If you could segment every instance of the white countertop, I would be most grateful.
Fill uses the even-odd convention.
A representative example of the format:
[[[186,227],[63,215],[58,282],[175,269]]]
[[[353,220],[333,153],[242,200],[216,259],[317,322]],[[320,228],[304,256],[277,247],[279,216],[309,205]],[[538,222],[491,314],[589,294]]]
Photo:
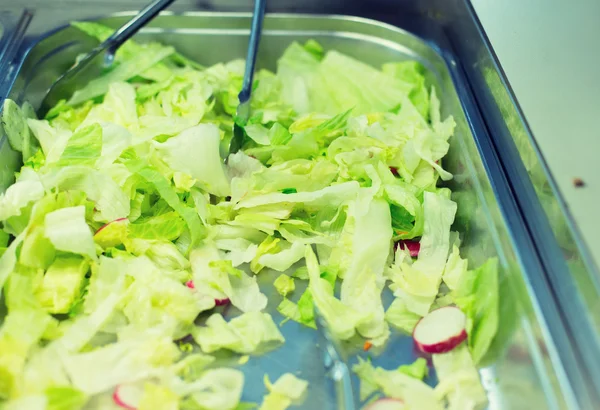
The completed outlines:
[[[600,32],[600,1],[596,0],[527,0],[523,1],[471,0],[489,38],[527,120],[539,148],[566,202],[572,216],[597,265],[600,266]],[[586,186],[576,188],[573,182],[575,178],[581,178]]]

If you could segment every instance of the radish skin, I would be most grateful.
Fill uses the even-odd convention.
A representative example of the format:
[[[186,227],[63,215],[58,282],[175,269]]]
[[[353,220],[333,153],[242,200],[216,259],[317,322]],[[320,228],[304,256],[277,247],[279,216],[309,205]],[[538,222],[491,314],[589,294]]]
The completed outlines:
[[[403,401],[398,399],[390,398],[384,398],[376,401],[370,404],[365,410],[401,410],[406,408]]]
[[[466,324],[466,316],[458,307],[448,306],[432,311],[418,322],[413,331],[413,338],[418,349],[425,353],[437,354],[449,352],[459,345],[467,339]]]
[[[125,217],[126,218],[119,218],[113,221],[107,223],[98,229],[95,234],[97,234],[101,232],[104,229],[114,223],[119,222],[125,221],[129,219]]]
[[[118,385],[115,389],[112,396],[114,403],[118,406],[124,409],[129,410],[136,410],[143,393],[143,389],[140,385],[130,384],[128,385]]]
[[[131,410],[137,410],[137,408],[135,407],[130,406],[123,402],[121,400],[118,394],[118,389],[115,389],[115,390],[112,396],[114,403],[118,406],[124,409]]]
[[[221,306],[228,305],[230,303],[230,299],[229,298],[226,298],[222,299],[215,299],[215,306]]]
[[[407,248],[409,252],[411,257],[416,257],[419,255],[420,249],[420,244],[418,241],[406,240],[401,240],[396,244],[403,250]]]

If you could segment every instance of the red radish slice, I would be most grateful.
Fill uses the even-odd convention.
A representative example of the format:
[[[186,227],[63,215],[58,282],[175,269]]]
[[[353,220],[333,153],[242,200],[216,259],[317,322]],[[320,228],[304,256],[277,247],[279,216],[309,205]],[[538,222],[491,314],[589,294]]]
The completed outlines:
[[[144,390],[142,386],[138,384],[121,384],[123,385],[118,385],[115,389],[112,397],[115,404],[120,407],[124,409],[131,410],[136,410],[141,400]]]
[[[397,243],[401,250],[408,249],[409,252],[411,257],[416,257],[419,255],[420,249],[420,244],[418,241],[408,240],[401,240]]]
[[[447,306],[435,310],[429,313],[418,322],[413,331],[413,338],[418,348],[425,353],[445,353],[450,351],[464,341],[467,337],[466,328],[466,316],[458,307]]]
[[[185,283],[185,284],[188,288],[193,289],[195,289],[194,281],[190,280]]]
[[[94,235],[94,241],[104,248],[114,247],[122,243],[127,234],[127,227],[130,221],[126,218],[119,218],[102,226]]]
[[[406,408],[403,401],[398,399],[388,398],[384,398],[376,401],[370,404],[365,410],[402,410]]]
[[[221,306],[228,305],[230,303],[230,299],[229,298],[225,298],[223,299],[215,299],[215,305],[217,306]]]

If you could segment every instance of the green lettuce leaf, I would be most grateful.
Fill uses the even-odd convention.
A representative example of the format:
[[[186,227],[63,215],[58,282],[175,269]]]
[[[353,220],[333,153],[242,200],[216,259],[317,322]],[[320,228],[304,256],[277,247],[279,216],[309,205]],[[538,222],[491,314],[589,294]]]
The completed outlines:
[[[432,360],[440,383],[435,388],[437,397],[444,397],[448,402],[448,409],[456,410],[461,409],[483,409],[487,404],[487,396],[480,380],[479,375],[467,346],[463,344],[444,354],[434,354]]]
[[[497,258],[492,258],[476,269],[464,273],[457,288],[453,293],[453,297],[456,304],[467,316],[467,332],[469,336],[469,346],[473,360],[476,364],[480,362],[489,348],[498,331],[499,321],[499,293],[498,270],[498,262]]]
[[[258,312],[247,312],[227,322],[223,318],[220,314],[213,314],[206,322],[206,326],[202,327],[197,327],[193,332],[194,339],[201,348],[203,352],[210,353],[221,349],[225,349],[244,354],[259,354],[271,350],[284,342],[283,336],[269,314]]]
[[[39,287],[36,291],[36,296],[42,307],[48,312],[54,314],[63,314],[68,313],[73,305],[80,295],[86,274],[89,268],[89,262],[81,257],[73,255],[73,256],[58,257],[50,266],[47,270]]]
[[[272,283],[279,294],[285,297],[288,294],[294,291],[295,287],[294,279],[286,274],[282,274]]]
[[[230,192],[229,181],[219,154],[220,133],[217,127],[211,124],[200,124],[185,131],[161,144],[157,144],[157,149],[162,153],[164,161],[173,170],[187,173],[193,178],[209,193],[219,196],[228,196]]]
[[[300,405],[304,395],[308,387],[308,382],[298,378],[290,373],[284,373],[275,383],[271,383],[267,375],[265,375],[265,385],[269,393],[264,398],[259,410],[284,410],[293,404],[296,405]]]
[[[59,209],[55,211],[48,213],[45,218],[45,235],[57,250],[75,253],[86,256],[92,259],[96,259],[96,250],[90,229],[86,223],[85,218],[85,206],[78,206]]]
[[[142,45],[140,52],[128,59],[124,59],[114,68],[106,74],[90,81],[87,85],[80,89],[75,91],[71,98],[69,99],[68,104],[75,106],[93,98],[104,95],[108,90],[110,84],[114,82],[127,80],[142,73],[156,64],[165,58],[173,54],[174,48],[160,45],[155,43]]]
[[[397,370],[407,375],[415,378],[421,380],[425,378],[428,375],[427,360],[423,358],[419,358],[411,364],[407,365],[401,365]]]
[[[102,128],[99,124],[95,124],[79,129],[70,136],[58,162],[59,165],[94,165],[100,156],[102,151]]]
[[[244,312],[261,311],[267,306],[267,297],[260,290],[255,276],[249,276],[244,272],[233,267],[231,261],[221,259],[221,254],[214,246],[206,245],[193,251],[190,256],[195,288],[200,294],[208,295],[214,299],[229,299],[233,305]]]
[[[186,385],[179,389],[179,393],[183,396],[189,396],[189,403],[196,407],[190,407],[195,409],[212,410],[233,410],[237,408],[241,398],[244,381],[244,376],[242,372],[236,369],[224,368],[217,368],[206,371],[197,381]]]
[[[361,400],[364,400],[377,391],[381,391],[385,396],[402,400],[408,408],[421,409],[441,410],[445,407],[437,397],[433,389],[418,379],[405,374],[404,372],[396,370],[388,370],[378,367],[373,367],[369,361],[365,361],[359,358],[359,363],[353,366],[353,370],[358,376],[360,380],[360,394]]]

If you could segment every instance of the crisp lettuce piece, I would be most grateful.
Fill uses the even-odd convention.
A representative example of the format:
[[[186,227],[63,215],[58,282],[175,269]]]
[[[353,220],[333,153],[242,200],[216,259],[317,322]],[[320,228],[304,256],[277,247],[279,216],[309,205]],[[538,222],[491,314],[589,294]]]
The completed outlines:
[[[372,339],[382,338],[379,342],[383,343],[389,333],[384,317],[384,309],[381,299],[381,292],[385,283],[383,273],[391,248],[392,233],[389,206],[385,200],[373,199],[366,210],[360,209],[360,199],[351,205],[348,212],[355,221],[354,235],[348,257],[351,261],[341,286],[341,301],[346,305],[357,311],[362,311],[363,317],[357,324],[357,330],[362,336]]]
[[[222,260],[222,255],[214,245],[208,245],[195,249],[190,256],[195,288],[199,293],[208,295],[216,299],[230,299],[232,304],[244,312],[259,311],[264,309],[267,304],[267,297],[261,292],[254,276],[249,276],[244,272],[233,267],[231,261],[227,260]]]
[[[22,396],[13,400],[4,403],[3,410],[19,410],[23,409],[34,410],[47,410],[48,402],[47,398],[44,394],[34,395]]]
[[[309,289],[313,299],[313,302],[319,310],[327,323],[332,334],[341,340],[345,340],[350,338],[354,335],[357,324],[364,320],[368,315],[361,311],[357,311],[351,307],[344,304],[333,295],[333,289],[330,283],[325,279],[321,278],[321,274],[316,256],[310,246],[306,245],[305,257],[309,275]]]
[[[80,350],[100,331],[113,315],[118,304],[122,297],[122,293],[116,291],[112,292],[107,292],[107,296],[101,300],[89,314],[79,314],[64,331],[62,335],[54,340],[42,351],[42,361],[49,360],[47,356],[66,355],[74,353]],[[113,283],[114,289],[122,289],[122,285],[124,280],[124,276],[119,276],[116,283]]]
[[[468,262],[466,259],[462,259],[460,256],[458,247],[454,245],[450,254],[447,261],[442,278],[444,283],[446,284],[451,291],[455,290],[459,287],[461,282],[466,274],[468,269]]]
[[[138,133],[140,120],[137,113],[135,88],[132,85],[125,82],[114,82],[109,85],[108,90],[101,104],[93,105],[78,128],[87,126],[96,125],[102,126],[103,133],[107,130],[109,135],[115,133],[120,136],[125,137],[120,143],[116,141],[114,137],[109,137],[107,151],[103,145],[103,156],[111,152],[111,145],[131,143],[132,138],[128,133]],[[117,159],[112,152],[110,158]]]
[[[185,381],[188,382],[194,381],[200,378],[205,371],[207,367],[215,361],[215,357],[200,353],[193,353],[188,355],[174,365],[173,369],[180,378]]]
[[[285,242],[279,244],[282,249],[276,253],[266,253],[258,256],[257,260],[258,264],[275,270],[281,272],[288,270],[292,265],[300,260],[304,257],[304,251],[305,245],[296,241],[288,247],[283,247]]]
[[[166,333],[176,338],[184,336],[188,328],[192,326],[193,322],[200,312],[212,308],[214,304],[214,300],[196,294],[180,281],[166,275],[145,256],[130,259],[127,274],[133,277],[134,281],[129,286],[121,301],[123,313],[130,323],[141,328],[149,328],[160,327],[164,328]]]
[[[21,376],[29,353],[41,338],[52,318],[39,309],[29,308],[24,308],[9,312],[5,318],[0,331],[0,398],[7,399],[14,397],[19,390]]]
[[[47,269],[55,259],[56,251],[49,239],[45,235],[45,231],[43,226],[36,226],[31,229],[24,239],[19,256],[19,262],[23,265],[36,268]]]
[[[313,299],[310,290],[306,289],[298,301],[297,304],[284,297],[280,304],[277,307],[278,312],[284,316],[288,320],[293,320],[313,329],[316,329],[316,325],[314,317],[314,308]]]
[[[54,386],[46,389],[45,394],[47,398],[47,410],[79,410],[86,404],[88,397],[81,391],[72,387],[66,386],[63,387],[59,386]]]
[[[394,300],[385,313],[385,320],[396,328],[401,330],[408,334],[412,334],[415,326],[422,316],[408,310],[406,306],[401,298],[395,298]]]
[[[108,90],[110,84],[114,82],[127,80],[137,75],[142,73],[167,57],[173,54],[174,50],[172,47],[163,46],[155,43],[142,45],[140,52],[130,58],[122,60],[116,67],[106,74],[90,81],[86,86],[74,92],[68,103],[73,106],[80,104],[88,100],[104,95]]]
[[[64,149],[60,155],[58,162],[59,165],[94,165],[100,156],[102,151],[102,138],[103,134],[101,125],[93,124],[79,129],[70,136]]]
[[[138,406],[137,407],[138,410],[151,410],[159,408],[166,410],[179,410],[179,396],[168,388],[159,384],[147,382],[144,386],[144,390]]]
[[[198,244],[205,234],[202,224],[196,211],[192,208],[182,203],[174,190],[166,179],[155,169],[144,164],[135,163],[128,165],[135,173],[154,186],[160,195],[170,207],[182,217],[186,223],[191,235],[191,240],[190,247]]]
[[[320,190],[311,192],[301,192],[288,194],[280,193],[273,193],[255,196],[241,201],[235,206],[236,209],[247,208],[270,204],[287,203],[303,203],[307,206],[315,206],[315,207],[327,205],[336,208],[346,201],[354,199],[358,193],[360,186],[356,181],[350,181],[324,188]]]
[[[467,316],[467,332],[469,336],[469,346],[473,359],[476,364],[482,360],[490,346],[498,330],[499,322],[499,294],[498,271],[498,262],[497,258],[492,258],[476,269],[464,273],[458,286],[452,294],[456,304]]]
[[[277,379],[276,383],[271,383],[267,375],[264,376],[265,385],[269,393],[264,398],[259,410],[284,410],[293,404],[296,405],[300,405],[304,395],[308,387],[308,382],[297,377],[290,373],[285,373]]]
[[[421,316],[426,315],[437,295],[449,252],[450,236],[450,227],[453,223],[456,210],[456,204],[447,198],[443,192],[434,193],[424,192],[424,216],[425,220],[423,236],[420,241],[420,249],[418,259],[414,264],[402,263],[392,278],[393,283],[391,287],[395,295],[401,299],[408,310]]]
[[[413,84],[413,87],[409,94],[409,98],[414,105],[425,120],[429,120],[429,95],[425,83],[425,68],[420,62],[414,61],[403,61],[405,62],[387,63],[382,66],[382,72],[405,81],[405,82]]]
[[[57,250],[75,253],[86,256],[92,259],[96,259],[96,250],[90,229],[85,221],[85,206],[72,207],[64,208],[48,213],[45,218],[45,235]]]
[[[23,150],[23,145],[25,138],[25,134],[29,134],[29,129],[27,125],[26,120],[19,106],[12,100],[6,99],[4,102],[2,114],[2,126],[10,144],[13,149],[20,152]]]
[[[54,163],[58,161],[73,133],[69,128],[60,128],[51,126],[49,122],[45,120],[28,119],[27,122],[30,129],[36,138],[40,143],[45,159],[45,163]]]
[[[487,402],[487,398],[486,393],[480,381],[479,374],[469,351],[466,345],[462,344],[446,354],[433,354],[432,359],[439,380],[439,384],[435,388],[436,395],[440,398],[445,398],[448,402],[448,409],[453,410],[474,410],[486,408]]]
[[[283,343],[284,339],[277,326],[273,321],[270,315],[266,313],[256,312],[247,312],[233,319],[227,323],[220,314],[213,314],[206,322],[206,326],[202,327],[197,327],[193,332],[194,339],[201,348],[203,352],[210,353],[222,349],[230,350],[238,353],[247,354],[251,353],[256,354],[263,353]]]
[[[129,383],[144,379],[154,374],[164,373],[166,367],[171,365],[180,357],[180,352],[169,337],[142,333],[135,338],[121,341],[87,352],[64,355],[62,359],[63,365],[72,382],[72,386],[89,395],[98,394],[123,383]]]
[[[294,279],[286,274],[282,274],[272,283],[280,295],[285,296],[290,293],[294,291],[295,287]]]
[[[129,268],[129,264],[125,260],[118,258],[109,258],[105,256],[100,256],[97,265],[93,266],[92,273],[85,297],[84,304],[84,313],[90,315],[102,305],[103,301],[115,294],[119,295],[123,291],[124,277]]]
[[[85,276],[89,268],[89,262],[82,257],[74,255],[57,258],[47,270],[39,287],[36,291],[36,296],[42,307],[48,312],[54,314],[63,314],[68,313],[72,306],[80,295]]]
[[[397,370],[407,375],[415,378],[421,380],[425,378],[428,375],[427,360],[423,358],[417,358],[412,364],[406,365],[401,365]]]
[[[232,410],[236,409],[240,401],[244,382],[244,376],[242,372],[235,369],[223,368],[209,369],[196,381],[178,388],[177,393],[183,396],[189,396],[191,402],[198,408],[205,410]]]
[[[440,410],[444,409],[443,403],[436,395],[433,389],[418,379],[410,376],[398,370],[388,370],[378,367],[373,367],[369,361],[365,361],[359,358],[359,363],[353,366],[353,370],[358,376],[360,380],[360,394],[361,400],[364,400],[377,391],[383,392],[386,396],[402,400],[409,409],[423,409]]]
[[[5,192],[0,195],[0,220],[4,221],[13,216],[20,216],[25,207],[32,202],[38,200],[44,196],[45,192],[43,185],[38,174],[30,168],[24,167],[21,172],[15,183],[7,188]]]
[[[149,218],[138,219],[136,222],[129,225],[129,236],[133,238],[163,240],[171,241],[177,239],[183,232],[185,228],[185,221],[175,212],[169,212]]]
[[[99,222],[111,222],[118,219],[128,217],[130,210],[130,200],[123,190],[107,171],[103,172],[84,166],[77,166],[76,165],[50,169],[43,175],[43,182],[47,189],[55,189],[60,192],[66,192],[79,191],[84,192],[89,200],[94,202],[94,206],[99,214],[95,216]]]
[[[185,131],[161,144],[156,145],[167,165],[173,170],[187,173],[199,183],[207,192],[219,196],[228,196],[230,192],[229,180],[219,153],[220,134],[218,128],[212,124],[200,124]]]
[[[330,114],[335,114],[353,107],[355,115],[373,112],[387,111],[397,106],[400,101],[407,96],[413,85],[388,75],[366,64],[335,51],[328,51],[322,60],[298,44],[293,42],[278,62],[278,77],[282,80],[284,101],[293,106],[296,111],[302,114],[312,111]]]
[[[13,100],[5,99],[2,115],[2,126],[7,137],[10,145],[15,151],[22,152],[22,158],[24,163],[37,153],[40,147],[38,141],[32,134],[27,123],[28,118],[37,119],[32,105],[26,102],[20,108]]]

